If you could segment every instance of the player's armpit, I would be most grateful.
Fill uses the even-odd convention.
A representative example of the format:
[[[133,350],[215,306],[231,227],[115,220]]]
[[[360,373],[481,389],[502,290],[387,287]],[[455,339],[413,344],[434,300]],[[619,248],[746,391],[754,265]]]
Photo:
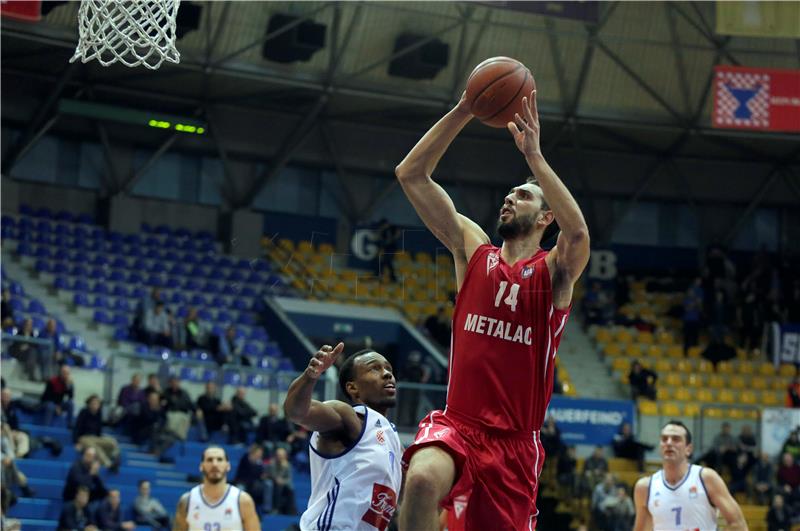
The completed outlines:
[[[584,270],[588,262],[590,254],[590,241],[588,230],[577,232],[571,236],[566,236],[564,232],[559,233],[556,245],[550,253],[554,253],[555,263],[558,270],[564,273],[567,279],[573,284],[576,282]]]
[[[730,493],[725,483],[715,470],[708,468],[703,468],[700,473],[706,491],[712,504],[719,509],[720,513],[725,519],[727,523],[726,529],[733,531],[748,531],[747,523],[739,505]]]
[[[256,511],[254,502],[251,496],[245,492],[241,492],[239,500],[239,508],[242,519],[243,529],[245,531],[260,531],[260,524],[257,512]]]
[[[652,516],[647,508],[649,487],[651,478],[647,477],[638,480],[634,488],[634,501],[636,513],[634,527],[634,531],[652,531],[653,527]]]
[[[173,531],[188,531],[187,512],[189,493],[187,492],[181,496],[177,505],[175,517],[173,525]]]
[[[338,400],[332,400],[324,402],[312,400],[308,413],[305,418],[296,420],[291,419],[311,431],[316,431],[322,433],[337,431],[344,431],[349,434],[361,432],[361,421],[352,406]]]

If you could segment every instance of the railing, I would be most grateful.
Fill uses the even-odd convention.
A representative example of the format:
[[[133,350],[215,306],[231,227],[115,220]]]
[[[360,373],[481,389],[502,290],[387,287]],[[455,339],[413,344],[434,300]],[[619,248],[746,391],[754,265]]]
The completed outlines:
[[[39,338],[2,333],[2,354],[15,358],[25,372],[30,375],[31,371],[35,372],[39,371],[41,375],[40,381],[44,381],[56,373],[56,366],[54,358],[55,351],[52,339]]]

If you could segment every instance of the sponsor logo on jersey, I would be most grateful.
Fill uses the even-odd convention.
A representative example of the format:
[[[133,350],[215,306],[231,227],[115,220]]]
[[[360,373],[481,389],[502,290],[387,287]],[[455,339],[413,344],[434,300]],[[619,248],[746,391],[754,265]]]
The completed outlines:
[[[434,435],[432,436],[437,439],[440,439],[449,433],[450,428],[444,428],[432,434]]]
[[[694,485],[690,487],[689,492],[689,498],[697,498],[698,494],[698,490],[696,485]]]
[[[384,444],[385,442],[385,438],[383,430],[377,430],[376,433],[376,438],[378,443],[380,444]]]
[[[460,495],[454,499],[454,511],[456,519],[460,519],[463,513],[467,506],[467,495]]]
[[[227,519],[231,519],[232,517],[232,510],[229,506],[225,511],[224,514],[224,518]]]
[[[523,267],[521,275],[523,279],[525,279],[529,278],[533,275],[534,271],[534,266],[532,265],[531,265]]]
[[[377,419],[376,424],[375,422],[375,427],[381,427],[381,423],[380,419]]]
[[[372,499],[369,508],[362,517],[363,521],[381,531],[384,531],[387,527],[396,510],[397,502],[397,494],[389,487],[381,484],[375,483],[373,487]]]
[[[487,273],[486,271],[487,276],[492,270],[496,268],[499,263],[499,257],[496,253],[492,252],[487,255]]]
[[[488,336],[499,338],[508,341],[528,345],[532,345],[532,327],[527,327],[485,316],[476,314],[468,313],[465,319],[464,330]]]

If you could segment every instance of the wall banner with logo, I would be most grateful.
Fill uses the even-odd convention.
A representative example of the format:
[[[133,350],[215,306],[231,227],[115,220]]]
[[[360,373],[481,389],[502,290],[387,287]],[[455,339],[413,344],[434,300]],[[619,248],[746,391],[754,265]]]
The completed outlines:
[[[751,68],[728,66],[715,66],[713,87],[714,95],[714,107],[712,115],[712,126],[718,128],[746,129],[753,130],[800,132],[800,70]]]
[[[789,435],[793,430],[800,429],[800,409],[778,408],[765,408],[761,415],[761,438],[762,451],[774,458],[779,455],[783,446]]]
[[[774,363],[778,365],[783,363],[800,364],[800,324],[790,323],[784,324],[772,323],[772,351]]]
[[[554,395],[548,409],[548,414],[552,414],[561,433],[562,440],[566,444],[606,445],[610,444],[622,425],[627,422],[633,426],[634,418],[634,405],[633,401],[617,400],[602,400],[575,398],[570,398]]]

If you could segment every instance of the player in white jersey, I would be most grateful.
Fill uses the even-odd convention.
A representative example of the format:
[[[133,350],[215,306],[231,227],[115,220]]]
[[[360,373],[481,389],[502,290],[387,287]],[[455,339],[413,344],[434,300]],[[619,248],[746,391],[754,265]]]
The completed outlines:
[[[365,531],[386,530],[395,512],[402,482],[401,458],[403,451],[396,429],[385,416],[388,409],[396,404],[395,380],[390,363],[380,354],[372,350],[362,350],[349,356],[339,370],[339,385],[350,403],[335,400],[320,402],[312,399],[313,388],[317,380],[342,352],[344,345],[340,342],[336,347],[324,346],[312,357],[306,370],[289,387],[284,407],[287,418],[313,431],[309,441],[312,490],[307,510],[301,515],[300,526],[303,531],[354,530]]]
[[[253,500],[250,495],[236,487],[227,483],[227,475],[231,467],[224,448],[217,446],[209,446],[203,452],[199,469],[203,476],[203,483],[182,495],[178,503],[173,531],[260,531],[260,524]]]
[[[636,512],[634,531],[717,531],[718,511],[727,521],[727,530],[747,531],[747,525],[740,507],[717,472],[712,469],[690,464],[689,459],[693,450],[691,433],[681,421],[671,420],[662,429],[660,439],[660,450],[663,465],[661,470],[649,477],[638,479],[634,493]]]

